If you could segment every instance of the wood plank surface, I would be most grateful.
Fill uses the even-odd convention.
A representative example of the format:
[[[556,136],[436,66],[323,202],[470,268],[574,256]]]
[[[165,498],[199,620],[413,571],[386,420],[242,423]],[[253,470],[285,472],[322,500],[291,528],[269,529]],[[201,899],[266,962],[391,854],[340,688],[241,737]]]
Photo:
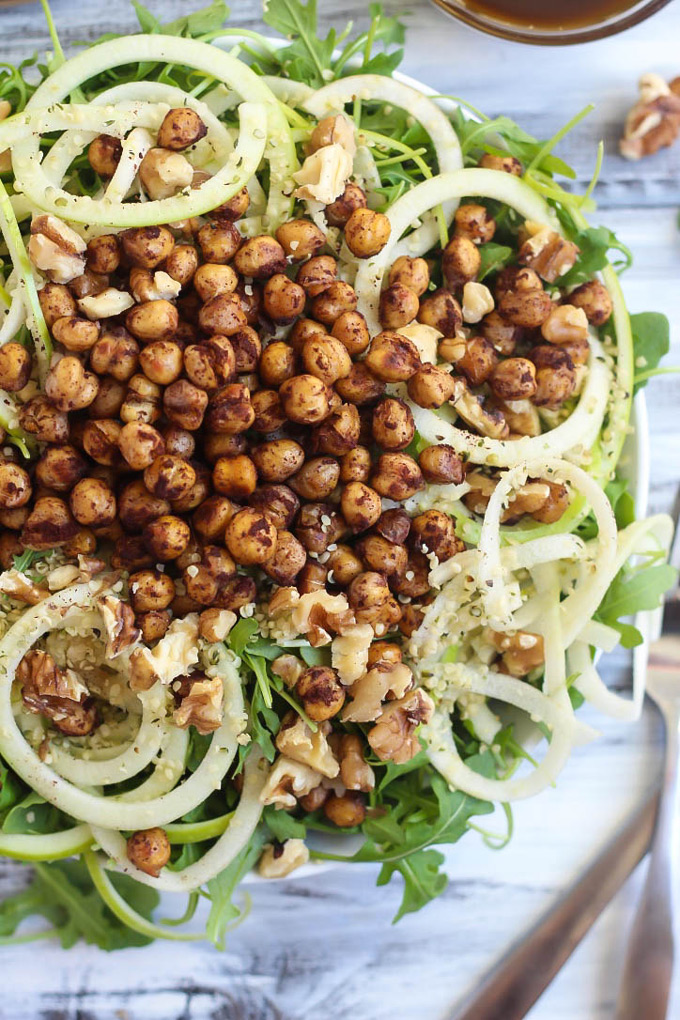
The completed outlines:
[[[393,927],[389,924],[401,896],[396,882],[376,890],[374,867],[336,868],[304,879],[252,886],[252,916],[230,937],[224,954],[200,945],[162,945],[110,955],[82,946],[67,953],[48,943],[2,950],[1,1020],[430,1020],[444,1020],[457,1001],[513,939],[555,898],[649,787],[660,767],[661,735],[655,710],[647,708],[639,725],[629,726],[583,713],[601,732],[600,740],[576,751],[557,788],[515,808],[515,838],[501,854],[487,849],[475,832],[447,852],[451,882],[442,899]],[[409,35],[403,70],[445,92],[462,96],[491,115],[506,112],[538,137],[548,137],[585,104],[594,101],[598,107],[561,146],[558,152],[576,168],[578,187],[590,179],[598,139],[605,139],[607,153],[597,194],[599,215],[635,252],[635,264],[623,281],[631,310],[663,310],[673,322],[673,363],[680,364],[680,238],[676,216],[680,198],[680,146],[636,165],[618,157],[615,143],[639,75],[652,69],[670,77],[679,74],[680,4],[672,4],[647,23],[609,41],[559,49],[510,45],[456,25],[423,0],[384,0],[388,11],[408,15]],[[529,1020],[608,1020],[612,1016],[623,943],[641,878],[636,874],[531,1014]],[[680,477],[680,378],[668,375],[648,388],[653,511],[670,508]],[[106,32],[134,30],[134,18],[126,0],[86,4],[57,0],[51,3],[64,44],[93,39]],[[49,45],[39,4],[0,8],[0,60],[18,60]],[[319,0],[323,25],[366,22],[364,0]],[[259,0],[234,0],[232,24],[261,29]],[[155,15],[167,20],[187,12],[187,0],[149,0]],[[609,681],[625,687],[629,668],[624,655],[613,655],[604,668]],[[25,880],[21,867],[0,864],[0,895]],[[676,993],[670,1016],[680,1016],[680,999]]]

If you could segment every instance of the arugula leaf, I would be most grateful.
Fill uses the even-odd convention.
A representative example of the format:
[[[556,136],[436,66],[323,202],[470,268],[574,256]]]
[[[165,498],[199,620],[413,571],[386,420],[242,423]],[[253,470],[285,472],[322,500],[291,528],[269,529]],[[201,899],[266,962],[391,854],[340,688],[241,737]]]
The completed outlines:
[[[56,807],[46,802],[38,793],[30,792],[25,798],[11,808],[5,818],[1,830],[6,833],[25,834],[41,834],[57,832],[65,828],[65,816]]]
[[[164,24],[161,29],[164,34],[187,36],[192,38],[218,31],[230,17],[230,8],[221,0],[214,0],[209,5],[190,14],[179,18],[172,22]]]
[[[265,841],[263,829],[257,829],[247,845],[225,870],[207,883],[209,895],[212,903],[206,927],[207,936],[217,948],[224,949],[224,937],[227,931],[244,919],[247,913],[247,907],[239,907],[232,901],[235,891],[242,879],[254,865],[260,854]]]
[[[610,261],[609,251],[618,251],[623,255],[623,259],[612,263],[619,273],[632,264],[632,254],[629,248],[621,242],[611,230],[604,226],[586,228],[577,232],[569,231],[580,250],[579,257],[574,267],[561,277],[558,282],[560,286],[572,286],[589,280]]]
[[[479,282],[483,281],[490,273],[494,273],[505,266],[510,262],[514,255],[513,248],[492,242],[488,242],[479,246],[479,251],[481,258],[480,268],[477,277]]]
[[[448,884],[448,877],[440,869],[445,860],[444,855],[437,851],[431,849],[416,851],[407,858],[392,862],[384,862],[377,880],[378,887],[387,884],[396,872],[400,873],[404,880],[404,890],[401,904],[391,923],[397,923],[405,914],[417,911],[442,893]]]
[[[257,621],[252,618],[241,618],[234,626],[228,635],[227,644],[237,656],[241,658],[250,640],[257,631],[258,627]]]
[[[661,604],[663,596],[677,581],[677,571],[667,564],[652,563],[631,569],[624,567],[615,578],[604,597],[594,618],[603,623],[616,629],[621,635],[621,643],[624,648],[631,648],[641,643],[643,639],[639,631],[632,625],[621,621],[622,617],[631,616],[640,611],[657,609]]]
[[[26,549],[22,554],[13,556],[13,562],[14,568],[19,571],[25,573],[33,563],[46,557],[50,551],[38,551],[30,549]]]
[[[634,388],[634,393],[645,386],[650,376],[670,349],[670,326],[667,317],[661,313],[651,312],[642,312],[630,316],[630,320],[633,337],[636,378]]]
[[[284,810],[278,810],[272,805],[265,807],[263,815],[264,822],[276,841],[283,842],[290,838],[304,838],[307,830],[304,822],[294,818],[291,814]]]
[[[11,769],[0,758],[0,814],[5,812],[15,804],[21,796],[22,790],[22,786],[19,780]]]

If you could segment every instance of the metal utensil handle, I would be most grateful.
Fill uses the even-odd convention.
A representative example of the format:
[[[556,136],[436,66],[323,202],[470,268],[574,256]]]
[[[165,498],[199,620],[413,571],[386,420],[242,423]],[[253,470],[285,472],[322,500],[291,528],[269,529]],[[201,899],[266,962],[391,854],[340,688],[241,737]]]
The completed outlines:
[[[626,879],[647,851],[651,839],[657,807],[656,790],[651,790],[643,804],[608,843],[582,877],[497,964],[451,1015],[450,1020],[521,1020],[531,1008]],[[647,1019],[647,1013],[641,1013],[635,1020]]]
[[[616,1020],[666,1020],[673,969],[674,946],[673,931],[673,904],[674,876],[680,853],[680,833],[678,828],[680,745],[679,735],[680,705],[671,703],[664,706],[667,728],[665,769],[657,824],[653,839],[647,876],[628,945],[616,1016]]]

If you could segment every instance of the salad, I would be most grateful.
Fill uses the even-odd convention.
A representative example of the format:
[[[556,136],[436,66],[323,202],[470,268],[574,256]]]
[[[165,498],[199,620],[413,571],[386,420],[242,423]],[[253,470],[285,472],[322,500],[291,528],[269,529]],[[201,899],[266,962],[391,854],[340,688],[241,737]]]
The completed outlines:
[[[643,641],[630,616],[656,607],[675,576],[664,562],[672,525],[666,516],[637,521],[624,470],[633,394],[652,376],[668,346],[668,323],[652,313],[628,316],[617,278],[632,256],[608,229],[587,224],[599,164],[584,196],[557,183],[574,175],[552,150],[586,110],[549,141],[537,141],[503,115],[490,119],[454,97],[427,96],[396,76],[404,27],[373,4],[368,32],[318,35],[314,0],[269,0],[263,20],[287,42],[224,27],[228,11],[221,1],[164,26],[136,2],[140,34],[104,38],[66,60],[45,1],[53,52],[0,71],[0,423],[0,854],[31,864],[31,883],[0,905],[0,942],[57,936],[66,947],[81,938],[109,949],[160,939],[208,939],[217,945],[247,911],[239,883],[253,868],[270,880],[317,859],[381,863],[378,884],[403,876],[402,916],[441,894],[447,880],[439,847],[474,829],[496,847],[510,838],[512,802],[553,785],[574,747],[594,734],[574,713],[584,699],[618,718],[635,719],[644,693],[637,678],[631,700],[607,689],[597,673],[598,653]],[[178,920],[156,917],[160,893],[184,893],[188,907]],[[497,836],[480,822],[499,804],[509,833]],[[203,927],[190,923],[201,901],[208,902]],[[48,924],[22,926],[36,914]]]

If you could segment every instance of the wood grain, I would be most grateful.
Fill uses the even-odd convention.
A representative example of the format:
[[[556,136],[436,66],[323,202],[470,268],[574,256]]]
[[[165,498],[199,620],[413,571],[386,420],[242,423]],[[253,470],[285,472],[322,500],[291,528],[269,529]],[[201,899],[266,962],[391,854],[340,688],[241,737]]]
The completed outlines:
[[[2,950],[4,987],[0,1000],[0,1020],[316,1020],[327,1015],[335,1020],[432,1020],[443,1017],[523,929],[557,896],[648,788],[660,762],[660,731],[654,709],[648,708],[639,726],[627,726],[583,713],[603,734],[595,744],[578,749],[556,788],[515,808],[516,832],[510,846],[499,855],[487,849],[475,832],[447,852],[451,882],[443,897],[426,910],[390,926],[401,895],[397,882],[376,891],[374,867],[339,868],[314,878],[252,887],[252,917],[231,936],[224,954],[203,946],[164,945],[107,956],[89,946],[65,953],[51,943]],[[680,243],[675,215],[680,199],[680,146],[637,165],[618,157],[615,143],[639,75],[653,69],[669,77],[678,74],[679,4],[671,4],[652,20],[614,39],[575,48],[545,49],[504,43],[455,24],[423,0],[383,0],[388,11],[408,15],[409,39],[403,69],[444,92],[460,95],[490,114],[507,113],[539,137],[549,137],[583,105],[594,100],[598,107],[560,147],[559,153],[577,169],[577,188],[590,179],[598,139],[605,139],[607,153],[597,194],[601,217],[635,251],[636,263],[623,282],[631,310],[663,310],[673,322],[673,362],[680,363]],[[622,946],[640,878],[633,878],[531,1013],[529,1020],[610,1020],[615,998]],[[670,508],[678,482],[680,458],[680,380],[670,375],[649,385],[653,511]],[[127,0],[85,4],[53,0],[52,7],[65,46],[112,31],[134,31],[135,21]],[[0,60],[17,60],[48,47],[48,37],[38,3],[0,10]],[[365,0],[319,0],[322,24],[366,23]],[[261,29],[259,0],[233,2],[232,24]],[[187,0],[147,0],[156,15],[165,21],[187,12]],[[611,682],[625,687],[629,669],[625,655],[609,656],[605,672]],[[0,864],[0,896],[25,880],[20,866]],[[680,1016],[677,995],[670,1015]]]

